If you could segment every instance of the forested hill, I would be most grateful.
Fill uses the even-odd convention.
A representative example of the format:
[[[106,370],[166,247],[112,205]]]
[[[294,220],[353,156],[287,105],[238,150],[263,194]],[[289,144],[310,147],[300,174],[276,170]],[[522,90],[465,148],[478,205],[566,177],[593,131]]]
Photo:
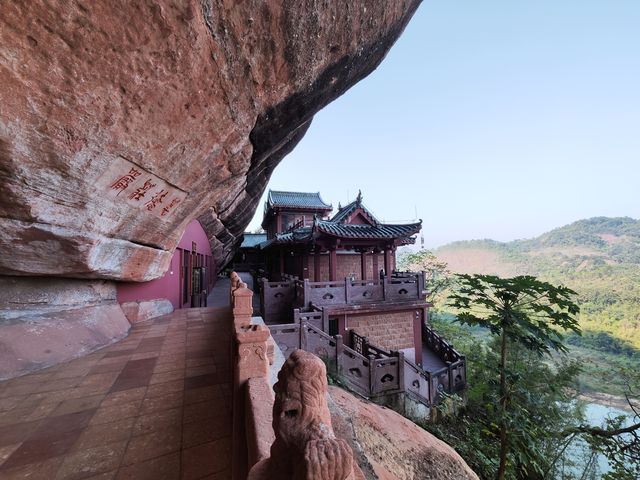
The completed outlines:
[[[482,273],[509,276],[528,274],[558,284],[563,284],[577,291],[582,311],[580,320],[588,342],[615,350],[632,348],[640,350],[640,221],[627,217],[612,218],[606,217],[595,217],[575,222],[553,230],[536,238],[503,243],[490,240],[479,240],[455,242],[441,247],[434,252],[440,259],[448,263],[450,269],[457,273]]]

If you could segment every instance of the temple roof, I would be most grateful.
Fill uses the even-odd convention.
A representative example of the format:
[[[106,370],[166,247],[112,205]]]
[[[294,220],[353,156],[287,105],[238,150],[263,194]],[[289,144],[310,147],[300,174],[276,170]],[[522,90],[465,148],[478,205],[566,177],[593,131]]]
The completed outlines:
[[[263,249],[275,244],[303,243],[312,239],[312,227],[303,227],[284,233],[278,233],[275,237],[260,244],[260,248]]]
[[[331,210],[332,206],[323,201],[319,192],[294,192],[269,190],[267,202],[268,206],[273,207],[285,207],[306,209],[327,210]]]
[[[277,245],[309,242],[313,240],[316,241],[323,236],[335,237],[352,240],[396,240],[403,244],[411,244],[415,240],[410,237],[420,231],[423,222],[407,224],[389,224],[367,225],[340,224],[329,220],[322,220],[315,218],[313,227],[303,227],[284,233],[279,233],[273,238],[261,244],[260,248],[264,249],[273,245]]]
[[[332,222],[341,223],[346,222],[350,214],[359,209],[361,209],[373,224],[377,224],[379,223],[376,217],[363,205],[362,200],[362,195],[360,190],[357,197],[354,201],[343,207],[339,207],[339,209],[336,213],[331,219]]]
[[[322,220],[316,220],[314,227],[316,231],[329,235],[337,237],[355,239],[390,239],[408,237],[419,232],[421,228],[421,222],[406,224],[387,224],[367,225],[341,224],[332,220],[328,221]]]

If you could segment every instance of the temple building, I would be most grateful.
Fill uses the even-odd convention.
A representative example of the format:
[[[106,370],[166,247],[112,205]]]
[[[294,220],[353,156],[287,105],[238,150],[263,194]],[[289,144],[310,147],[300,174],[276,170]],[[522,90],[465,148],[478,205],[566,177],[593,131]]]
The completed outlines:
[[[381,223],[365,205],[360,191],[356,199],[332,214],[332,205],[324,201],[319,193],[274,191],[270,190],[265,204],[262,226],[266,234],[247,234],[234,262],[234,269],[252,271],[260,294],[260,312],[278,346],[286,355],[296,348],[304,348],[326,359],[331,345],[339,345],[336,361],[347,361],[345,377],[351,387],[370,399],[402,390],[401,378],[412,378],[413,400],[422,405],[433,405],[441,391],[454,392],[464,387],[466,375],[464,358],[430,328],[424,272],[399,272],[396,266],[397,247],[413,244],[423,221],[401,224]],[[392,370],[371,372],[374,360]],[[370,380],[378,374],[379,381]]]
[[[268,278],[279,281],[289,275],[318,282],[342,280],[348,277],[353,280],[377,279],[396,270],[396,250],[398,246],[411,244],[415,241],[412,236],[421,230],[421,221],[407,224],[383,224],[363,205],[361,192],[354,201],[341,208],[331,217],[332,206],[324,201],[318,193],[269,191],[262,226],[267,233],[267,241],[260,245],[263,252]]]

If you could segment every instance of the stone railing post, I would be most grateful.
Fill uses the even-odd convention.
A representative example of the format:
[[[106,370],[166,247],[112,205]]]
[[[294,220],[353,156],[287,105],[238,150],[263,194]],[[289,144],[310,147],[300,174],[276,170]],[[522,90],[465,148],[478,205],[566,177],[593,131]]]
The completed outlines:
[[[351,282],[349,277],[345,277],[345,285],[344,292],[345,300],[345,304],[350,304],[350,290]]]
[[[252,302],[253,292],[247,288],[243,282],[240,282],[232,294],[233,300],[232,307],[233,305],[233,313],[234,325],[237,327],[243,325],[247,325],[251,323],[251,318],[253,313]]]
[[[312,301],[311,297],[311,293],[308,279],[304,279],[303,294],[303,307],[307,307],[310,302]]]
[[[233,444],[232,453],[232,476],[234,480],[245,480],[247,472],[247,446],[245,400],[248,380],[254,378],[267,378],[269,366],[268,346],[267,342],[270,336],[269,328],[264,325],[251,325],[253,292],[237,277],[232,280],[232,300],[233,328],[235,340],[233,366],[234,372],[232,396],[232,410],[233,414],[232,423]]]

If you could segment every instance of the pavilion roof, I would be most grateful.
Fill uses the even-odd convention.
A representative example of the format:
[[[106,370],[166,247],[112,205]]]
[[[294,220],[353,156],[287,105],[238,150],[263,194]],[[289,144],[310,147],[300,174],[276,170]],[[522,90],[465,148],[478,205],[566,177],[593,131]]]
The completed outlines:
[[[263,249],[275,244],[282,244],[303,243],[312,239],[312,227],[302,227],[297,229],[283,233],[278,233],[275,237],[260,244],[260,248]]]
[[[419,232],[421,228],[421,222],[406,224],[384,224],[378,223],[377,225],[357,224],[344,224],[338,223],[332,220],[328,221],[316,219],[314,226],[315,231],[336,237],[354,239],[370,239],[374,240],[381,239],[392,239],[408,237]]]
[[[321,197],[319,192],[299,192],[279,191],[269,190],[267,205],[270,207],[283,207],[320,210],[331,210],[332,206],[324,201]]]
[[[374,223],[379,223],[376,217],[362,204],[361,200],[357,199],[345,206],[340,208],[336,213],[331,219],[332,222],[340,223],[344,223],[352,213],[358,209],[362,209],[365,213],[371,220]]]

